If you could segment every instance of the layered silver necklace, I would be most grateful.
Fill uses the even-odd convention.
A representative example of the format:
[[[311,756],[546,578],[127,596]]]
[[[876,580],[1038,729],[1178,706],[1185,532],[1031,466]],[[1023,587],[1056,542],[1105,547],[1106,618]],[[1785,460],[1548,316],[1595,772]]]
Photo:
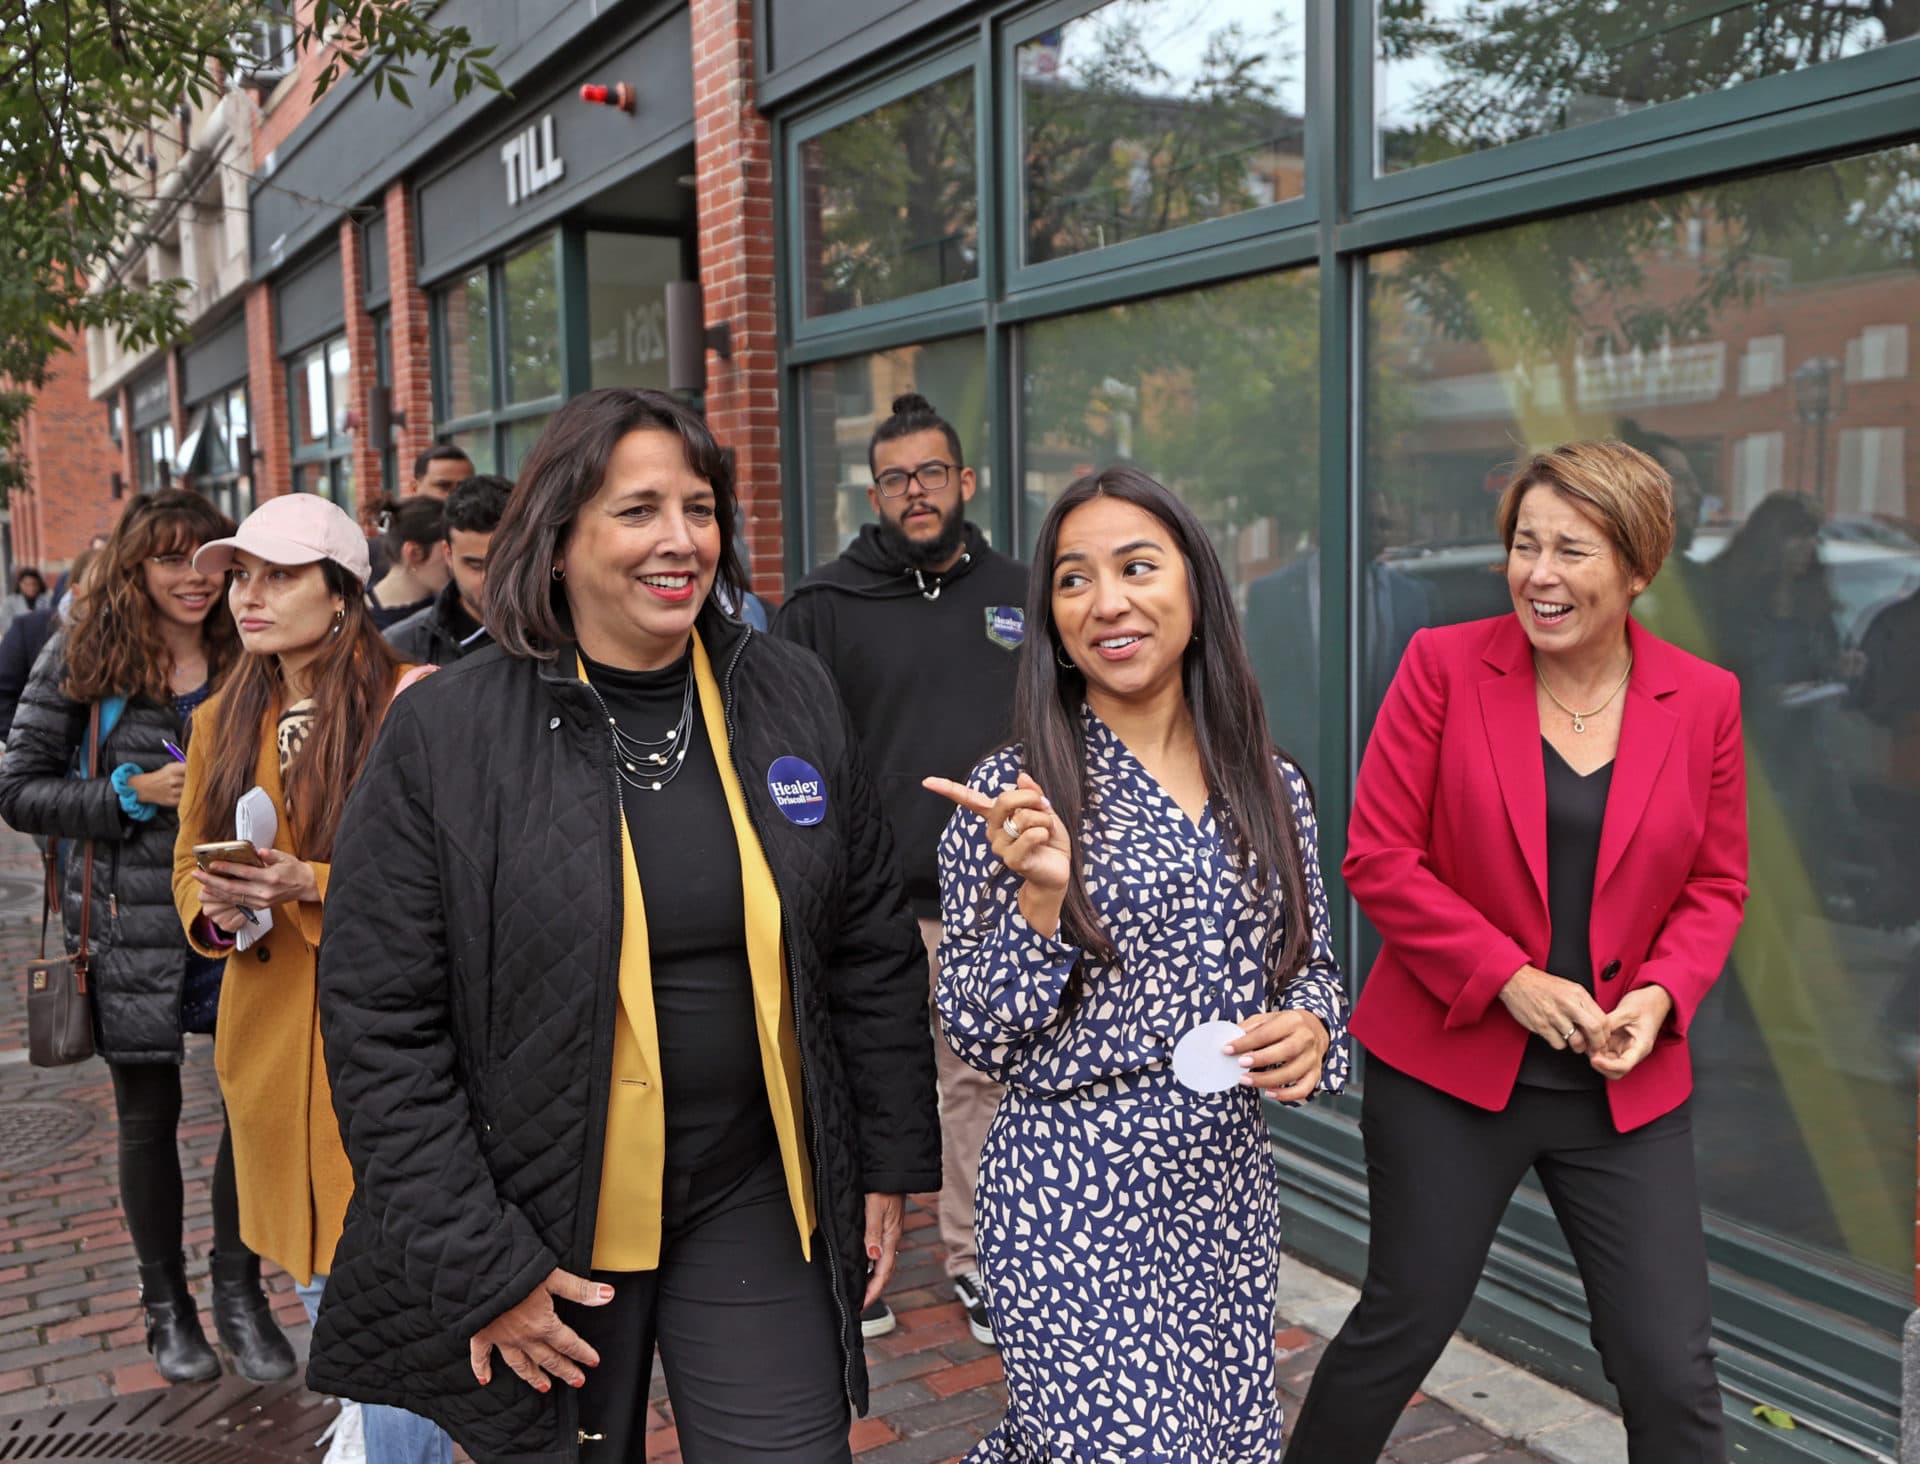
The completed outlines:
[[[661,737],[653,739],[635,738],[624,732],[611,714],[607,717],[614,743],[617,771],[627,787],[643,791],[660,791],[677,776],[687,757],[694,702],[694,679],[690,664],[677,723]]]

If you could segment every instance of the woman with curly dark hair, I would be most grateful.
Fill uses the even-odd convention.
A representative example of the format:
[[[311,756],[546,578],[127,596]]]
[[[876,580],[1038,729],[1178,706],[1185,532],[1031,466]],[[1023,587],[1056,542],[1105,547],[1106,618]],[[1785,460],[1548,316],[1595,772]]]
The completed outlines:
[[[39,659],[22,699],[0,770],[0,814],[17,829],[76,842],[65,860],[64,923],[74,946],[92,863],[90,937],[96,1049],[110,1064],[119,1122],[119,1172],[122,1203],[139,1264],[149,1350],[169,1383],[216,1377],[221,1368],[201,1329],[186,1275],[183,1248],[184,1189],[176,1136],[182,1101],[183,1032],[212,1032],[221,984],[221,965],[190,950],[173,911],[172,854],[194,712],[229,671],[239,647],[235,627],[220,600],[221,581],[195,570],[192,556],[201,545],[233,531],[231,522],[196,494],[171,490],[135,499],[98,555],[68,617]],[[286,1377],[296,1361],[260,1290],[258,1258],[240,1241],[232,1137],[223,1131],[212,1176],[214,1315],[219,1335],[241,1373],[257,1381]],[[97,707],[100,731],[94,776],[86,777],[89,727]],[[76,846],[92,844],[91,862]]]

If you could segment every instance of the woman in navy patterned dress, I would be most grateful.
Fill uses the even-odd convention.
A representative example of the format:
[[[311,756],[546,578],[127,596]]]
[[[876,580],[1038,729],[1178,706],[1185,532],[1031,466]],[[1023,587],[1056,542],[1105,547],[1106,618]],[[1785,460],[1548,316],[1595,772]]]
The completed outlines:
[[[966,1463],[1268,1464],[1282,1452],[1271,1313],[1279,1238],[1277,1183],[1260,1098],[1292,1103],[1343,1086],[1347,1070],[1344,987],[1331,950],[1312,804],[1303,775],[1272,748],[1225,575],[1197,519],[1163,487],[1135,469],[1117,468],[1075,482],[1049,512],[1037,545],[1011,746],[981,764],[966,786],[931,778],[927,787],[960,803],[939,848],[944,926],[937,997],[949,1040],[962,1057],[1008,1086],[982,1158],[975,1213],[983,1275],[1008,1382],[1009,1413]],[[1224,1048],[1245,1072],[1240,1085],[1204,1095],[1175,1080],[1170,1055],[1183,1034],[1217,1019],[1236,1022],[1245,1034]]]

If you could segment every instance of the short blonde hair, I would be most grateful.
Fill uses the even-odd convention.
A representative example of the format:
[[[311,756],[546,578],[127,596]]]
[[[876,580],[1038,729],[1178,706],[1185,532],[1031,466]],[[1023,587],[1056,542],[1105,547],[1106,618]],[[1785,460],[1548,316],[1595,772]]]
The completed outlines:
[[[1497,508],[1496,523],[1505,548],[1511,552],[1521,502],[1530,489],[1544,485],[1586,509],[1601,525],[1613,547],[1631,573],[1651,583],[1673,546],[1676,532],[1671,478],[1653,457],[1616,439],[1564,444],[1546,453],[1536,454],[1519,468],[1505,489]]]

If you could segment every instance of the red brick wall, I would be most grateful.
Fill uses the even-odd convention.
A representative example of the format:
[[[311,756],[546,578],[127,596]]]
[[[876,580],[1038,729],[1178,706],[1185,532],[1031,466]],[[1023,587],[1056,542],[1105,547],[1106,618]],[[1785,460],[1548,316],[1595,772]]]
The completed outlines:
[[[275,351],[272,287],[268,282],[251,285],[245,302],[250,371],[249,393],[253,496],[256,504],[291,489],[289,415],[285,371]]]
[[[365,308],[364,238],[352,217],[343,219],[339,226],[345,312],[345,334],[349,345],[352,437],[351,459],[356,498],[364,518],[369,518],[368,510],[390,490],[383,482],[383,458],[368,426],[368,407],[378,379],[377,342],[372,318]]]
[[[400,492],[410,484],[413,458],[433,441],[433,414],[428,297],[416,280],[415,224],[412,192],[404,181],[388,187],[385,203],[393,361],[393,407],[396,414],[405,412],[406,422],[397,435],[396,450]]]
[[[755,591],[776,599],[784,588],[779,440],[780,377],[777,363],[771,155],[768,123],[754,107],[752,0],[691,0],[699,258],[707,323],[732,327],[732,360],[708,355],[708,418],[720,442],[734,450]]]
[[[19,449],[29,487],[10,496],[14,566],[33,564],[47,570],[62,567],[97,534],[111,530],[122,505],[112,497],[112,474],[124,470],[122,453],[108,434],[108,406],[90,399],[84,341],[78,335],[68,335],[69,350],[53,359],[48,379],[23,423]]]

